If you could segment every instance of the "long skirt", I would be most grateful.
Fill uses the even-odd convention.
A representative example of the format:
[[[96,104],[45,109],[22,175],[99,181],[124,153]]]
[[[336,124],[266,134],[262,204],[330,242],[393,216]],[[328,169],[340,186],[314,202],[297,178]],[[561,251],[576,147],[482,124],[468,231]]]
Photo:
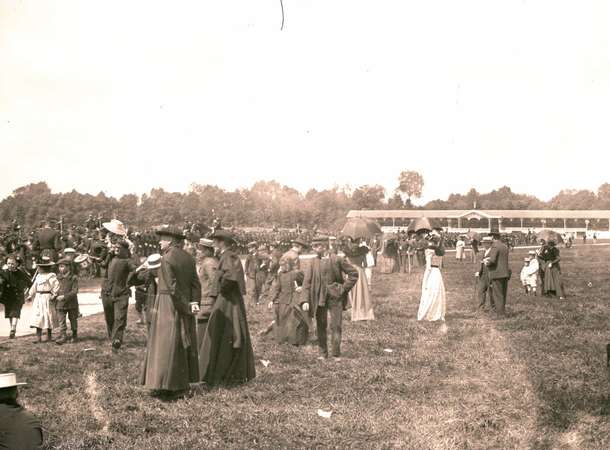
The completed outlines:
[[[147,389],[156,390],[181,391],[189,388],[189,383],[198,381],[198,366],[197,343],[195,328],[195,317],[177,313],[169,294],[158,294],[151,310],[151,320],[148,337],[146,353],[141,382]]]
[[[364,269],[356,265],[356,269],[358,273],[358,280],[352,290],[349,292],[348,297],[351,305],[352,321],[375,320],[373,306],[372,298],[370,294]]]
[[[31,328],[52,329],[58,327],[58,316],[56,311],[55,304],[51,301],[52,295],[47,293],[36,293],[32,306],[32,318],[30,326]]]
[[[418,312],[417,319],[431,321],[444,320],[446,309],[446,294],[443,280],[440,268],[432,267],[424,273],[422,284],[422,292]]]
[[[310,326],[310,321],[308,315],[298,305],[290,304],[278,304],[275,311],[275,323],[274,328],[275,338],[278,343],[288,343],[294,345],[304,345],[307,343]]]
[[[564,297],[564,291],[561,273],[558,267],[545,268],[544,283],[544,294],[554,294],[559,297]]]
[[[228,299],[223,295],[218,296],[211,313],[201,347],[199,365],[200,379],[210,385],[239,383],[247,381],[255,377],[254,355],[247,323],[243,298],[236,292]]]

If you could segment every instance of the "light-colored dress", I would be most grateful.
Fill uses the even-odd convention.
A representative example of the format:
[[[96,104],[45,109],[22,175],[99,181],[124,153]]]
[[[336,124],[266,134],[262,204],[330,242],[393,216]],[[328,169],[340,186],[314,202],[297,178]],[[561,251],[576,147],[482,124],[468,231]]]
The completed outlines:
[[[459,260],[463,260],[465,256],[465,242],[461,239],[456,242],[456,259]]]
[[[29,291],[29,297],[33,298],[31,328],[52,329],[58,326],[58,319],[55,306],[51,301],[58,293],[60,285],[55,273],[46,273],[37,275]]]
[[[446,294],[442,276],[440,269],[442,265],[442,257],[436,255],[434,249],[425,249],[426,268],[423,276],[422,285],[422,290],[417,318],[419,320],[435,321],[439,320],[444,321],[446,309]]]

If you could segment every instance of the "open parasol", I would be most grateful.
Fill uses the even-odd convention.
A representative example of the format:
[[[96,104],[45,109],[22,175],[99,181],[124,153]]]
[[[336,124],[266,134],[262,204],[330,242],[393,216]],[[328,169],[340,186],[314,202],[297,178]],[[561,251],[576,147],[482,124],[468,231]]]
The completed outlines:
[[[470,231],[466,233],[466,235],[470,240],[474,240],[481,241],[481,238],[479,233],[474,231]]]
[[[417,218],[412,220],[409,224],[407,228],[407,232],[413,232],[418,233],[422,231],[430,232],[432,230],[432,226],[427,218],[423,217]]]
[[[368,239],[376,235],[383,233],[381,229],[377,223],[371,220],[362,218],[349,218],[341,231],[341,234],[355,239],[361,238]]]
[[[552,240],[553,241],[557,243],[562,243],[563,241],[561,234],[549,229],[544,229],[536,233],[537,238],[539,239],[543,239],[548,242]]]

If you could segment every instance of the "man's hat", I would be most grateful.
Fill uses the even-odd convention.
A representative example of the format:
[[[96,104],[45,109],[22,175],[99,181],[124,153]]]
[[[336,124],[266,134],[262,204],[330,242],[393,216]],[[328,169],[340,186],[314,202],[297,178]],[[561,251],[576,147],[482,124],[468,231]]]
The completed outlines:
[[[120,221],[116,219],[113,219],[109,222],[105,222],[102,224],[103,228],[110,232],[118,235],[125,236],[127,233],[124,224]]]
[[[291,241],[291,244],[296,244],[300,245],[304,247],[309,247],[309,244],[302,239],[300,238],[296,238]]]
[[[214,248],[213,243],[213,242],[211,239],[201,238],[198,244],[203,247]]]
[[[228,231],[222,229],[220,230],[215,231],[211,237],[213,239],[224,241],[230,244],[232,244],[236,242],[234,236]]]
[[[17,381],[16,374],[14,373],[2,373],[4,374],[0,374],[0,389],[8,388],[25,385],[28,384],[23,382],[19,383]]]
[[[51,258],[47,256],[41,256],[41,257],[37,263],[36,262],[37,266],[44,267],[50,267],[55,265],[55,264]]]
[[[489,236],[495,237],[499,237],[500,236],[500,232],[499,228],[494,226],[490,228]]]
[[[74,262],[79,264],[83,262],[88,259],[89,255],[87,254],[82,254],[78,256],[74,259]]]
[[[319,236],[315,236],[312,240],[312,244],[321,243],[323,243],[328,244],[329,240],[329,237],[324,235],[317,235]]]
[[[185,239],[186,237],[183,231],[175,226],[167,225],[162,225],[155,230],[155,233],[159,236],[169,236],[174,237],[180,239]]]
[[[526,256],[523,260],[525,261],[523,262],[530,262],[531,260],[531,258],[527,257]]]
[[[152,269],[159,268],[161,265],[161,258],[162,258],[160,254],[156,253],[157,254],[153,254],[149,255],[145,262],[147,269]]]
[[[76,253],[75,249],[71,248],[65,248],[63,251],[64,254],[69,253]]]
[[[482,239],[482,243],[491,243],[493,240],[491,236],[484,236]]]
[[[532,255],[536,255],[536,251],[535,250],[531,250],[527,252],[529,253],[527,254]]]

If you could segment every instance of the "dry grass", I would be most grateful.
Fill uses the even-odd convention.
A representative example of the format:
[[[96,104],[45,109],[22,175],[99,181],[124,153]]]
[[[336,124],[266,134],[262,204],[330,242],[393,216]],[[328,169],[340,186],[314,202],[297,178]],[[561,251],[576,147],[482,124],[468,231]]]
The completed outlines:
[[[447,258],[444,273],[448,296],[447,325],[414,321],[419,299],[419,275],[376,275],[374,291],[377,321],[366,323],[344,323],[344,360],[317,362],[315,347],[296,348],[276,345],[268,338],[254,338],[258,377],[247,385],[230,389],[198,390],[192,398],[165,404],[152,398],[137,384],[146,335],[131,316],[124,349],[117,355],[112,354],[104,335],[103,319],[100,315],[82,319],[83,342],[73,345],[32,345],[27,337],[1,346],[0,371],[14,371],[31,384],[22,389],[22,401],[43,420],[48,432],[47,445],[53,448],[346,448],[483,449],[536,448],[594,449],[610,448],[610,406],[604,347],[610,339],[608,328],[610,309],[607,298],[610,247],[580,247],[562,251],[568,298],[564,300],[524,297],[516,278],[510,284],[508,320],[495,321],[473,311],[473,265]],[[262,307],[248,310],[252,336],[269,322],[270,314]],[[513,273],[517,274],[524,251],[517,251],[511,256]],[[334,411],[330,419],[320,418],[317,408]],[[266,369],[260,362],[261,358],[272,361]]]

